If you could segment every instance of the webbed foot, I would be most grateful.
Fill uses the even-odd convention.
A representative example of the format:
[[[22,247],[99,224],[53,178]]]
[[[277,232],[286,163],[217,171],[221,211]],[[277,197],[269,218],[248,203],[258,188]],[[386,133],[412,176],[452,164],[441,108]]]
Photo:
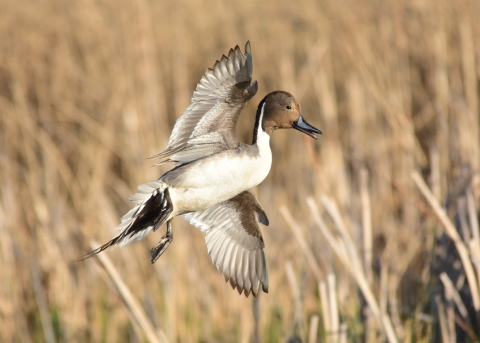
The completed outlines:
[[[164,235],[156,246],[152,248],[151,253],[151,263],[154,264],[158,259],[166,250],[170,244],[173,240],[173,236],[171,228],[171,221],[167,221],[167,231],[165,235]]]

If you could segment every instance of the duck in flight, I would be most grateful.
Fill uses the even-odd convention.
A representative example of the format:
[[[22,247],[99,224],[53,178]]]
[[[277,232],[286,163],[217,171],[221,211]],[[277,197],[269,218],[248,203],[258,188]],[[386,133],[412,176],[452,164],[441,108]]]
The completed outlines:
[[[249,190],[262,182],[270,171],[272,160],[270,137],[274,130],[294,128],[317,140],[316,134],[323,133],[309,124],[302,116],[299,102],[290,94],[284,91],[276,91],[268,94],[260,102],[257,109],[253,135],[253,141],[251,145],[238,142],[236,136],[236,124],[241,111],[258,90],[257,82],[252,80],[253,65],[250,44],[247,41],[243,55],[238,45],[214,64],[213,69],[208,69],[196,87],[190,104],[174,126],[166,149],[155,156],[158,164],[171,162],[176,165],[157,180],[138,186],[138,193],[129,198],[136,206],[121,218],[121,223],[117,228],[120,232],[110,241],[79,259],[84,260],[110,247],[126,245],[132,241],[142,239],[149,233],[158,229],[163,223],[167,223],[167,232],[151,251],[152,264],[160,257],[173,240],[171,220],[176,216],[181,216],[206,233],[206,244],[213,263],[231,286],[247,296],[251,293],[256,297],[261,287],[264,292],[268,292],[268,275],[263,238],[258,223],[268,225],[269,221],[261,205]]]

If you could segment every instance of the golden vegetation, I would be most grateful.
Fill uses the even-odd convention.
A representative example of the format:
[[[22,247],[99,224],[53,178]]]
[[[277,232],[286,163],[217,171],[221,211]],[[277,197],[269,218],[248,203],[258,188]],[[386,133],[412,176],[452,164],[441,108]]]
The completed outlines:
[[[296,334],[307,342],[371,341],[473,341],[480,336],[478,290],[480,251],[477,216],[480,201],[479,162],[480,3],[474,0],[312,1],[158,1],[102,0],[98,1],[4,0],[0,7],[0,342],[137,342],[147,340],[175,342],[280,342]],[[164,149],[174,122],[188,104],[191,94],[203,71],[232,46],[252,42],[255,76],[261,88],[240,118],[238,133],[241,141],[250,142],[256,104],[267,92],[282,88],[298,96],[306,119],[325,133],[317,142],[297,132],[276,132],[271,141],[274,158],[272,172],[256,192],[270,218],[270,227],[263,227],[269,265],[270,293],[255,301],[236,294],[211,265],[201,232],[179,218],[174,221],[175,239],[166,253],[152,267],[149,253],[163,231],[125,248],[102,253],[103,259],[72,263],[90,249],[90,240],[109,241],[119,218],[131,207],[127,200],[139,184],[158,177],[165,170],[144,159]]]

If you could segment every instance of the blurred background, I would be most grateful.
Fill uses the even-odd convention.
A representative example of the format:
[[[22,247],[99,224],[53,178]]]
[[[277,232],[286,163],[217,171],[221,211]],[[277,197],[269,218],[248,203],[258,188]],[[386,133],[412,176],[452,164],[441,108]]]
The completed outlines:
[[[383,342],[475,342],[480,334],[478,211],[480,207],[479,140],[480,2],[473,0],[364,0],[234,1],[57,0],[1,0],[0,9],[0,342]],[[242,47],[250,39],[259,91],[242,113],[237,130],[240,141],[251,143],[256,106],[266,93],[282,88],[299,98],[305,119],[325,133],[316,141],[296,131],[278,131],[272,136],[273,166],[268,178],[254,190],[270,218],[270,226],[262,227],[269,267],[269,292],[254,300],[238,295],[214,268],[207,253],[203,234],[180,217],[174,220],[175,240],[155,265],[150,265],[150,249],[157,243],[164,229],[126,247],[101,253],[103,260],[72,261],[90,250],[91,240],[103,243],[112,238],[120,217],[132,207],[128,200],[139,184],[158,178],[168,167],[153,167],[148,157],[164,149],[176,119],[181,115],[205,70],[237,43]]]

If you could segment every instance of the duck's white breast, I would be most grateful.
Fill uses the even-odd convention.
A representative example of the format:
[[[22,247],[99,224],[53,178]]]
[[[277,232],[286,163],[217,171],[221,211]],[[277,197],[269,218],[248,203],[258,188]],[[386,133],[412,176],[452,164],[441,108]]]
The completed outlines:
[[[180,213],[198,211],[229,199],[244,191],[256,186],[264,180],[268,174],[272,163],[272,157],[269,142],[269,135],[265,134],[257,140],[257,144],[250,146],[241,143],[237,149],[225,151],[194,162],[172,171],[178,175],[174,177],[161,177],[168,185],[171,198],[176,212]]]

